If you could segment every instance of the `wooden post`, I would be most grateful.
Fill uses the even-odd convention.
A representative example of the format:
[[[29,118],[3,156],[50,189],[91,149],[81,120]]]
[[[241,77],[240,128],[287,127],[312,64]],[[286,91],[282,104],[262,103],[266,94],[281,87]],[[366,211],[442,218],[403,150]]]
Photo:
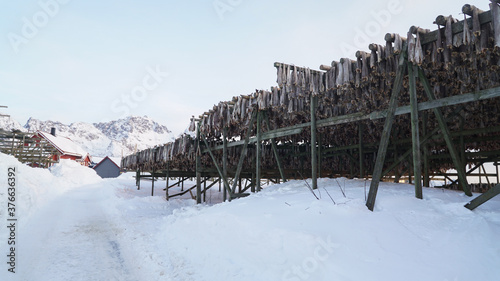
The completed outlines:
[[[317,129],[316,118],[317,96],[313,94],[311,94],[310,101],[311,131],[311,165],[312,169],[311,173],[312,183],[312,189],[317,189],[317,148],[316,143],[317,139],[316,137]]]
[[[206,187],[206,182],[208,181],[209,177],[205,177],[204,179],[203,186],[204,184],[203,193],[203,202],[206,202],[206,190],[207,192]]]
[[[166,199],[168,202],[169,198],[169,162],[167,159],[167,163],[166,180],[166,189],[165,187],[166,193]]]
[[[284,171],[277,148],[274,138],[270,138],[273,151],[277,164],[283,182],[286,182],[286,178],[284,172]],[[266,110],[265,115],[265,121],[268,129],[271,130],[270,124],[269,117]]]
[[[321,178],[322,176],[322,134],[318,134],[318,154],[317,152],[318,158],[318,178]]]
[[[359,145],[358,149],[359,153],[359,174],[360,178],[364,178],[364,161],[363,142],[363,125],[360,121],[358,125],[359,137],[359,141],[358,139]]]
[[[252,172],[251,179],[251,192],[254,193],[255,191],[255,172]]]
[[[497,161],[495,162],[496,170],[497,184],[500,184],[500,180],[499,167],[500,162]]]
[[[15,139],[16,133],[17,132],[13,132],[12,140],[11,151],[11,155],[15,156],[14,151],[15,143],[16,137]],[[40,142],[40,146],[41,148],[41,144]]]
[[[411,117],[412,145],[413,151],[413,168],[415,191],[415,197],[421,199],[423,198],[422,189],[421,164],[420,138],[419,134],[418,113],[418,103],[416,90],[416,86],[415,75],[414,70],[415,68],[412,63],[408,63],[409,89],[410,95]]]
[[[248,126],[246,135],[245,139],[238,164],[235,174],[232,188],[231,189],[232,193],[235,193],[237,185],[238,179],[240,176],[241,171],[243,166],[244,159],[247,153],[248,146],[249,140],[252,130],[253,124],[255,120],[257,114],[255,109],[252,114],[252,116],[250,122]]]
[[[261,122],[262,112],[258,110],[257,117],[257,130],[256,134],[257,138],[256,145],[256,159],[255,157],[256,163],[256,190],[257,192],[261,191],[261,181],[260,183],[261,177],[261,141],[262,143],[261,136]]]
[[[478,169],[479,171],[478,170],[479,180],[479,185],[482,186],[482,182],[481,169],[481,164]]]
[[[400,55],[397,74],[394,82],[386,118],[379,147],[369,192],[366,204],[369,210],[373,211],[374,207],[379,184],[381,179],[383,166],[384,164],[390,137],[392,127],[398,102],[398,97],[401,90],[405,71],[406,57],[405,59],[406,51],[406,42],[403,45],[403,51]]]
[[[200,137],[200,123],[197,124],[196,139],[196,189],[196,196],[197,204],[201,204],[201,149],[200,144],[201,146]]]
[[[420,143],[424,146],[422,147],[423,151],[423,164],[424,168],[423,179],[423,186],[428,187],[430,187],[429,166],[428,152],[429,152],[428,148],[428,144],[426,142],[424,143]],[[427,133],[427,129],[428,115],[426,111],[422,111],[422,132],[425,137]]]
[[[460,159],[454,146],[451,138],[449,129],[441,112],[440,108],[434,108],[433,110],[446,143],[451,157],[458,174],[458,179],[461,186],[467,196],[472,196],[467,180],[465,172],[465,163],[461,163]],[[434,100],[436,99],[432,91],[429,83],[422,69],[418,67],[418,72],[420,80],[430,101]]]
[[[151,173],[152,183],[151,196],[154,196],[154,183],[155,179],[154,175],[155,171],[154,168]]]
[[[228,159],[227,150],[227,141],[228,129],[229,128],[225,127],[223,129],[223,174],[227,179],[227,172],[228,174],[227,167],[227,157]],[[226,188],[224,188],[223,193],[223,201],[226,201],[227,199],[227,192]],[[220,188],[220,182],[219,184],[219,190]]]
[[[232,195],[229,184],[226,177],[224,176],[222,171],[217,163],[216,159],[204,135],[200,134],[200,136],[203,140],[210,156],[216,168],[219,175],[223,180],[224,187],[228,192],[230,196],[230,199],[229,199],[231,202]]]
[[[137,190],[140,190],[140,179],[141,177],[140,168],[139,168],[136,173],[136,180],[137,186]]]
[[[481,195],[476,198],[469,203],[465,205],[465,207],[471,210],[473,210],[487,201],[492,198],[500,194],[500,184],[497,184],[497,185]]]
[[[485,178],[487,182],[488,186],[491,186],[491,182],[490,182],[488,174],[485,169],[484,164],[481,164],[481,169],[482,167],[485,177]]]

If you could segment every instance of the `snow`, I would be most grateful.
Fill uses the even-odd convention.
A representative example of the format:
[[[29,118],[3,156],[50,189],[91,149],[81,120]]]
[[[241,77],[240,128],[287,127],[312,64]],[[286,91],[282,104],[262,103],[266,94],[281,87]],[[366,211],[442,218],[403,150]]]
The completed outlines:
[[[380,184],[374,213],[365,208],[365,194],[371,182],[357,179],[319,179],[316,194],[321,198],[317,201],[303,181],[294,181],[266,187],[262,192],[221,204],[217,184],[206,196],[213,203],[198,205],[188,196],[168,201],[164,200],[164,180],[155,181],[155,196],[151,196],[151,181],[143,181],[141,190],[137,190],[132,172],[115,179],[100,179],[93,170],[65,160],[48,171],[24,166],[12,157],[0,154],[0,182],[5,186],[8,166],[18,166],[17,202],[18,216],[16,274],[8,272],[6,263],[8,228],[0,227],[0,264],[0,280],[277,280],[487,280],[498,280],[500,259],[500,198],[495,197],[472,212],[462,206],[472,199],[459,192],[433,188],[424,188],[424,200],[415,199],[412,185],[387,183]],[[6,187],[0,187],[0,225],[6,225]],[[189,188],[193,182],[187,182],[184,187]]]

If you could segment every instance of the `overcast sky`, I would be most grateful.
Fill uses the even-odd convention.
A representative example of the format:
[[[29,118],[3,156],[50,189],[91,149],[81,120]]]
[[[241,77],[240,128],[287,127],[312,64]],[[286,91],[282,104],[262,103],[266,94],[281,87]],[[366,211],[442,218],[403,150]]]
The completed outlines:
[[[250,93],[257,89],[268,89],[276,84],[276,71],[272,64],[277,61],[316,69],[342,57],[354,58],[355,50],[368,50],[368,43],[384,44],[384,35],[388,32],[406,34],[411,24],[433,30],[437,27],[432,24],[437,15],[451,15],[462,20],[461,8],[466,2],[485,10],[489,9],[487,0],[462,2],[447,0],[436,1],[380,0],[373,1],[269,0],[162,0],[27,0],[19,1],[1,0],[0,19],[0,92],[0,104],[10,107],[0,111],[23,124],[31,117],[43,120],[56,120],[68,124],[81,121],[90,123],[114,120],[129,115],[146,115],[165,125],[177,134],[187,127],[191,115],[199,115],[222,100],[230,100],[233,96]]]

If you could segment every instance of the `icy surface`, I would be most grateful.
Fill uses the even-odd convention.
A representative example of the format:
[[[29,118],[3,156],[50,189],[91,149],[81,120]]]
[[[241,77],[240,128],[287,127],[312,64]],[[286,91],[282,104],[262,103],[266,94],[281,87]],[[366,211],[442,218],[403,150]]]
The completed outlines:
[[[101,179],[90,169],[65,160],[50,170],[29,168],[17,162],[14,158],[0,154],[0,225],[6,224],[6,179],[8,166],[18,166],[17,202],[19,218],[16,273],[9,273],[5,261],[0,262],[0,280],[253,280],[465,280],[497,280],[500,275],[500,198],[493,199],[472,212],[462,206],[472,199],[459,192],[437,189],[424,189],[424,200],[415,199],[411,185],[381,183],[374,213],[365,208],[365,192],[369,187],[369,180],[319,179],[317,194],[321,199],[317,201],[301,180],[267,187],[260,193],[228,203],[221,203],[217,184],[206,195],[211,204],[196,205],[188,193],[184,198],[165,201],[164,194],[165,181],[155,181],[154,196],[151,196],[151,181],[142,181],[140,191],[135,188],[133,174],[125,174],[116,179]],[[0,256],[6,261],[8,229],[0,227]],[[187,182],[185,188],[192,186],[193,182]]]

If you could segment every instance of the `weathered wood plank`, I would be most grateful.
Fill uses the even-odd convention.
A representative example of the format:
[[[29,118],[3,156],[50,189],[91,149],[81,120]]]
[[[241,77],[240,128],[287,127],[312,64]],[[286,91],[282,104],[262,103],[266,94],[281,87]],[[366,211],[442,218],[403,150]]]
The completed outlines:
[[[449,129],[443,116],[439,108],[435,108],[433,109],[444,139],[447,144],[449,152],[456,169],[459,174],[459,182],[466,195],[473,196],[468,185],[467,180],[464,169],[464,164],[460,160],[451,138]],[[431,101],[436,99],[430,87],[430,85],[421,68],[419,68],[418,73],[420,80],[428,97]]]
[[[235,174],[232,188],[231,189],[231,194],[235,193],[239,177],[243,166],[244,158],[245,158],[247,153],[247,149],[249,142],[251,132],[256,116],[256,111],[254,111],[251,118],[247,131],[243,146],[240,157]]]
[[[276,143],[274,139],[275,138],[270,138],[273,151],[277,164],[281,177],[281,179],[284,181],[282,182],[286,182],[286,178],[282,164],[278,151]],[[265,116],[265,120],[267,127],[267,128],[271,128],[270,125],[269,117],[266,111]]]
[[[421,161],[420,139],[419,132],[419,124],[418,109],[417,107],[418,103],[416,89],[416,83],[414,69],[415,67],[410,62],[408,65],[409,87],[410,96],[411,116],[412,147],[413,161],[414,175],[415,197],[421,199],[423,198],[422,190]]]
[[[382,174],[383,164],[384,164],[390,137],[392,127],[398,102],[398,97],[402,87],[406,66],[406,51],[404,51],[400,56],[397,74],[393,86],[387,114],[385,121],[377,156],[374,170],[372,175],[372,179],[366,205],[369,210],[373,211],[374,207],[379,184]],[[403,50],[406,50],[406,42],[403,46]]]
[[[257,126],[256,133],[256,158],[255,156],[256,164],[256,191],[259,192],[261,191],[261,181],[260,183],[261,177],[261,146],[262,142],[261,137],[261,130],[262,112],[258,110],[257,115],[257,123],[256,128]]]
[[[476,198],[464,206],[465,207],[470,210],[473,210],[486,202],[499,194],[500,194],[500,184],[498,184],[486,192]]]
[[[197,125],[196,134],[196,165],[196,196],[197,204],[201,204],[201,149],[200,144],[201,146],[200,139],[201,136],[200,131],[200,124],[198,121]]]
[[[318,102],[317,96],[313,95],[311,95],[310,102],[310,108],[311,128],[310,126],[311,134],[311,162],[312,172],[311,170],[312,176],[311,174],[312,182],[312,189],[317,189],[317,145],[316,140],[317,142],[316,133],[317,135],[316,118],[316,114],[317,100]]]

